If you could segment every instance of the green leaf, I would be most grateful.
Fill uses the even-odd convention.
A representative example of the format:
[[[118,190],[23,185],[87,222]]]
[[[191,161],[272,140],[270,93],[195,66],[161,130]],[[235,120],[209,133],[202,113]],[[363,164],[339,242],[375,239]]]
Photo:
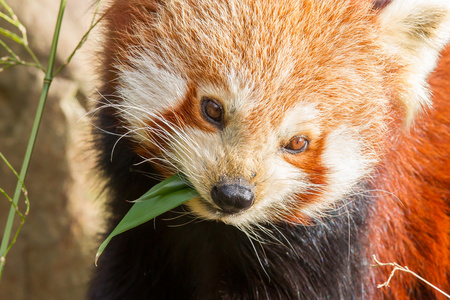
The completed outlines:
[[[134,201],[131,201],[134,203],[146,201],[157,196],[165,195],[166,194],[182,189],[187,188],[188,186],[183,179],[180,174],[176,174],[159,183],[152,188],[138,199]]]
[[[113,237],[117,235],[140,225],[152,219],[165,212],[170,210],[195,197],[199,194],[187,185],[177,174],[167,179],[156,185],[141,197],[137,199],[129,211],[116,227],[100,246],[97,252],[95,262],[96,266],[99,258]]]

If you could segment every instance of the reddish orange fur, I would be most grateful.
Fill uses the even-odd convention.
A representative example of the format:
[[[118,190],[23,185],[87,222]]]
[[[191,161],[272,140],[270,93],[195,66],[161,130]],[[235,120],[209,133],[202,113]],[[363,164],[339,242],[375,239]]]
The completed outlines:
[[[444,290],[450,291],[449,277],[450,267],[450,214],[449,210],[450,188],[450,46],[444,51],[438,67],[429,80],[432,88],[434,108],[421,114],[410,129],[405,129],[403,122],[404,113],[396,98],[396,91],[402,83],[397,76],[402,68],[394,63],[382,61],[374,63],[355,57],[353,51],[339,53],[339,59],[331,60],[335,55],[333,51],[342,43],[342,49],[353,37],[350,29],[347,36],[332,33],[340,38],[331,40],[336,44],[328,49],[312,41],[308,50],[314,61],[309,57],[296,67],[295,80],[312,83],[308,90],[310,94],[317,93],[327,97],[328,101],[318,104],[321,111],[336,116],[324,128],[332,128],[343,119],[348,118],[348,105],[353,111],[352,123],[372,122],[371,126],[360,132],[374,142],[371,146],[381,153],[386,150],[374,181],[378,198],[370,215],[370,231],[367,252],[368,261],[372,261],[372,255],[376,255],[381,262],[396,262],[409,268]],[[134,24],[144,24],[158,7],[152,1],[138,0],[131,1],[121,0],[108,11],[109,31],[116,34],[106,40],[106,48],[115,51],[106,56],[105,64],[110,67],[116,57],[126,64],[128,55],[126,47],[140,44],[142,38],[149,42],[157,38],[161,32],[145,32],[145,36],[137,37],[133,31]],[[329,73],[315,72],[310,65],[339,65],[344,70],[346,64],[357,67],[362,73],[375,66],[385,68],[386,74],[381,83],[390,95],[390,107],[370,101],[370,97],[379,93],[368,86],[354,87],[362,98],[342,106],[342,94],[348,93],[348,99],[355,95],[339,88],[346,84],[347,78],[334,69]],[[294,106],[298,99],[297,90],[286,87],[270,86],[270,80],[265,81],[264,72],[261,79],[266,85],[259,88],[263,92],[260,105],[242,121],[248,125],[249,135],[259,134],[251,124],[258,122],[277,124],[281,122],[285,112]],[[383,283],[389,276],[391,269],[386,267],[373,268],[372,277],[367,279],[367,289],[373,297],[368,299],[409,299],[408,290],[421,283],[411,275],[398,272],[390,283],[390,288],[376,289],[376,284]],[[184,70],[189,78],[202,78],[209,82],[225,86],[220,70],[206,59],[209,50],[218,52],[217,57],[228,50],[202,45],[198,48],[186,49],[184,55],[190,59],[186,66],[195,66]],[[193,95],[196,89],[195,83],[191,83],[190,92],[181,106],[169,110],[164,114],[167,120],[176,119],[177,124],[195,126],[205,131],[214,131],[213,127],[202,118],[197,104],[193,105]],[[360,11],[349,9],[345,18],[328,22],[348,22],[350,26],[359,26],[354,30],[368,37],[355,37],[361,52],[378,53],[377,45],[373,44],[370,37],[371,30],[363,28],[374,21],[374,16],[364,16],[368,10],[366,2],[360,1],[356,4],[364,7]],[[326,182],[326,170],[319,159],[313,160],[302,157],[285,160],[313,174],[313,183],[321,184]],[[263,57],[262,68],[270,70],[269,75],[276,67],[264,53],[254,53],[255,57]],[[318,34],[315,23],[311,22],[310,26],[303,29],[307,37]],[[314,143],[309,154],[320,158],[321,146]],[[381,123],[390,118],[390,129],[386,138]],[[381,79],[371,74],[366,74],[362,81],[377,81]],[[380,113],[371,115],[367,112],[383,110],[389,111],[388,117]],[[304,1],[303,12],[311,8],[312,2]],[[267,50],[275,52],[279,41],[275,41]],[[297,212],[298,220],[306,220],[305,216]],[[378,149],[378,143],[381,139],[384,149]],[[114,75],[110,73],[105,78],[113,79]],[[139,153],[146,157],[146,153],[138,149]],[[245,49],[250,45],[237,45]],[[337,16],[330,12],[329,18]],[[329,86],[328,90],[324,92],[324,86]],[[435,292],[439,299],[444,297]],[[287,23],[286,27],[295,25]],[[262,70],[249,69],[255,72]],[[242,34],[250,34],[244,30]]]
[[[442,54],[438,67],[429,79],[433,95],[434,107],[421,115],[410,130],[405,129],[401,122],[393,122],[393,130],[390,137],[385,143],[387,152],[379,169],[379,175],[374,179],[378,198],[373,211],[369,227],[371,231],[369,237],[368,260],[372,261],[371,255],[376,255],[381,262],[396,262],[417,273],[446,292],[450,292],[450,213],[449,209],[450,189],[450,45]],[[408,273],[397,272],[389,286],[374,292],[377,299],[383,296],[389,299],[409,299],[408,288],[421,284],[415,277]],[[375,267],[373,271],[373,280],[371,287],[386,281],[392,269],[388,267]],[[437,299],[444,299],[444,296],[436,292]]]
[[[310,180],[313,184],[320,185],[326,185],[327,181],[327,168],[323,164],[320,158],[324,147],[323,140],[318,140],[311,148],[309,152],[304,154],[306,156],[290,156],[286,155],[285,159],[290,163],[295,166],[299,168],[304,169],[309,171],[309,176]],[[320,200],[321,193],[314,193],[308,190],[306,193],[298,195],[299,203],[306,204],[304,203],[311,204]],[[299,212],[295,212],[295,218],[287,217],[287,219],[297,223],[307,223],[310,218]]]
[[[365,60],[361,58],[378,51],[378,47],[372,40],[373,31],[368,25],[373,17],[367,14],[369,7],[364,1],[344,1],[337,7],[324,7],[320,16],[307,12],[317,10],[319,5],[313,1],[301,2],[302,7],[297,7],[298,3],[288,1],[274,11],[272,16],[265,16],[264,13],[272,11],[271,4],[258,1],[248,1],[249,5],[261,15],[255,18],[267,18],[277,20],[278,15],[297,13],[300,21],[303,15],[310,16],[311,20],[306,20],[299,23],[293,18],[285,18],[284,23],[266,22],[266,28],[260,32],[261,37],[254,37],[254,28],[240,28],[230,37],[230,45],[222,41],[220,47],[195,40],[196,32],[186,34],[194,39],[187,41],[177,41],[185,47],[181,49],[168,49],[181,57],[186,65],[186,77],[209,82],[226,89],[227,85],[224,81],[227,75],[221,64],[227,65],[234,60],[241,59],[240,53],[235,53],[237,49],[253,48],[253,51],[239,51],[253,56],[242,59],[254,63],[246,67],[260,92],[258,105],[242,121],[250,138],[265,132],[265,126],[254,126],[260,123],[275,126],[282,122],[284,114],[297,104],[303,95],[299,95],[298,86],[307,85],[308,101],[313,101],[315,93],[327,100],[318,103],[319,108],[327,117],[328,123],[323,126],[325,134],[328,128],[336,128],[343,120],[358,124],[370,111],[377,111],[377,114],[372,114],[370,130],[362,128],[360,135],[369,136],[367,148],[376,148],[383,134],[380,120],[386,117],[378,112],[384,109],[383,104],[372,101],[374,97],[382,97],[374,87],[381,81],[376,72],[370,73],[373,68],[381,68],[381,63],[377,59]],[[110,11],[108,17],[115,26],[112,31],[118,35],[109,41],[117,46],[110,47],[117,51],[111,55],[117,56],[121,62],[127,62],[129,55],[123,45],[135,46],[141,43],[150,44],[160,37],[180,39],[175,33],[186,28],[173,28],[174,33],[143,28],[138,36],[133,33],[133,28],[148,23],[149,11],[155,10],[155,6],[147,1],[133,1],[139,4],[140,10],[127,8],[126,1],[118,1],[117,5]],[[284,82],[272,81],[271,74],[277,74],[281,58],[272,57],[271,53],[276,53],[281,45],[286,44],[286,36],[292,29],[305,33],[292,38],[291,45],[305,44],[308,48],[302,49],[295,55],[302,57],[296,65],[291,77]],[[355,77],[361,76],[361,81],[373,82],[374,86],[357,86],[342,90],[342,86],[349,80],[344,70],[355,69]],[[322,176],[324,169],[315,162],[293,164],[301,166],[318,178],[315,183],[327,182]],[[256,47],[250,44],[238,44],[244,41],[259,40],[264,44],[267,40],[265,29],[276,38],[266,47]],[[162,17],[162,22],[170,25],[175,16],[168,13]],[[319,23],[330,28],[325,38],[321,38],[322,34]],[[208,124],[203,119],[195,118],[193,125]],[[129,14],[122,11],[130,11],[129,19],[122,25],[123,16]],[[205,12],[193,7],[193,11],[201,17]],[[217,63],[209,58],[212,52],[215,58],[224,60]],[[178,110],[186,112],[189,108],[183,104]],[[348,107],[352,108],[352,119],[349,119]],[[319,140],[310,145],[312,150]],[[353,31],[364,32],[354,36]],[[359,52],[360,56],[355,54],[355,49]],[[342,27],[351,29],[344,31]],[[160,49],[154,49],[157,54]]]

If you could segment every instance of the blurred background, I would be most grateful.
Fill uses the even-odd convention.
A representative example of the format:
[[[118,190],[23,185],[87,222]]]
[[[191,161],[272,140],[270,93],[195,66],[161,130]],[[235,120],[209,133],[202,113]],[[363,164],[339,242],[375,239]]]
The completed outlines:
[[[94,268],[94,259],[99,240],[97,234],[101,229],[99,190],[93,169],[93,154],[89,149],[89,120],[87,116],[89,97],[95,97],[95,49],[100,40],[94,33],[68,66],[52,83],[29,171],[25,182],[31,205],[30,213],[15,244],[6,258],[6,264],[0,286],[0,299],[10,300],[37,299],[83,299],[91,272]],[[22,66],[15,66],[0,73],[0,150],[18,171],[20,170],[42,87],[43,73],[38,69]],[[6,0],[28,31],[29,42],[42,64],[46,67],[60,0]],[[56,61],[57,67],[65,61],[89,27],[95,7],[93,0],[67,0]],[[16,183],[16,178],[4,163],[0,161],[0,187],[12,197]],[[10,206],[8,200],[0,194],[0,237],[3,233]],[[31,60],[22,47],[12,47],[24,59]],[[14,230],[20,222],[17,216]],[[0,36],[1,41],[8,40]],[[6,55],[4,50],[0,56]]]

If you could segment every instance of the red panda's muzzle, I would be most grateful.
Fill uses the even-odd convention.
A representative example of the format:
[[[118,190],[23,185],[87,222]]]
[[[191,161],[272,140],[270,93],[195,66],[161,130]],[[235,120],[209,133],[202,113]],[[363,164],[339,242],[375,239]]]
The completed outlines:
[[[249,208],[253,205],[255,197],[252,185],[248,181],[241,179],[223,179],[214,186],[211,191],[211,197],[214,203],[220,208],[222,212],[228,214],[232,214],[240,212],[245,210]]]

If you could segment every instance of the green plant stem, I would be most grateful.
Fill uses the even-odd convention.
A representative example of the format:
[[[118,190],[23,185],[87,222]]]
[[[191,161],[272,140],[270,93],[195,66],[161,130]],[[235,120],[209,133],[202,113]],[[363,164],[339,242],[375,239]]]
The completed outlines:
[[[55,72],[54,74],[55,76],[61,71],[69,64],[76,53],[84,44],[87,40],[91,32],[97,25],[102,19],[104,17],[100,17],[97,21],[96,18],[98,14],[102,1],[103,0],[98,0],[96,6],[88,31],[85,33],[79,42],[76,47],[69,56],[64,64],[59,67]]]
[[[29,200],[27,194],[28,194],[24,184],[20,179],[19,175],[8,161],[0,151],[0,157],[3,161],[10,169],[14,174],[18,180],[22,185],[22,194],[24,195],[25,199],[26,209],[25,213],[21,213],[18,207],[13,201],[13,200],[4,190],[0,188],[0,193],[1,193],[8,199],[11,204],[15,209],[17,214],[20,218],[20,224],[16,231],[16,232],[5,254],[0,260],[0,264],[3,265],[5,264],[5,258],[7,254],[11,248],[15,243],[20,232],[24,224],[26,218],[29,212],[30,206]],[[1,281],[1,276],[2,274],[0,271],[0,279]]]
[[[1,34],[11,39],[17,43],[23,46],[30,55],[34,61],[35,65],[33,65],[45,72],[39,61],[34,53],[29,46],[28,41],[26,29],[23,25],[18,19],[12,10],[6,3],[4,0],[0,0],[0,3],[8,12],[10,16],[9,18],[6,14],[0,12],[0,17],[19,29],[22,35],[22,38],[10,31],[0,27],[0,34]],[[8,49],[2,41],[2,45],[11,53],[12,51],[8,50]]]
[[[11,39],[15,42],[21,45],[25,44],[24,43],[23,39],[21,38],[16,34],[6,29],[2,28],[0,28],[0,34]]]
[[[13,199],[13,203],[17,206],[22,190],[22,182],[24,182],[27,173],[36,139],[43,113],[48,93],[53,77],[53,71],[56,55],[56,51],[59,38],[62,20],[66,4],[66,0],[61,0],[55,29],[47,68],[44,80],[43,81],[43,86],[30,137],[21,170],[19,176],[20,176],[15,191]],[[8,249],[8,246],[16,212],[13,204],[11,206],[0,249],[0,274],[2,273],[5,262],[5,256]]]
[[[55,76],[61,71],[69,64],[76,53],[83,45],[86,41],[90,33],[101,20],[102,19],[100,19],[91,24],[89,29],[84,35],[73,51],[69,56],[65,63],[58,68],[55,72],[54,74]],[[97,14],[97,12],[96,10],[94,17],[95,19],[95,15]]]
[[[17,60],[18,59],[18,55],[14,53],[10,47],[5,43],[1,40],[0,41],[0,45],[12,56],[10,57]]]
[[[4,7],[11,17],[13,17],[15,15],[13,11],[9,5],[7,5],[7,4],[4,0],[0,0],[0,4]]]
[[[44,71],[44,69],[41,65],[39,61],[34,53],[28,45],[28,43],[27,43],[23,45],[26,50],[30,55],[32,58],[34,62],[33,66],[35,66],[41,70]],[[48,67],[47,70],[48,72]]]

